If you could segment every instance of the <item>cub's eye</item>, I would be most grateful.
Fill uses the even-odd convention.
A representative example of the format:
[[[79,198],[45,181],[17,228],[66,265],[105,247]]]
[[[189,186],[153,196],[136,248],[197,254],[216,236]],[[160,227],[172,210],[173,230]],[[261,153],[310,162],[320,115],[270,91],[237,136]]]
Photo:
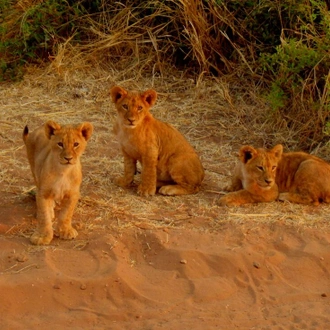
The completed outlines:
[[[58,144],[57,145],[61,148],[63,148],[63,143],[62,142],[58,142]]]
[[[123,104],[122,107],[123,108],[126,110],[128,110],[128,105],[127,104]]]
[[[277,167],[278,166],[272,166],[272,171],[275,171]]]
[[[144,108],[142,106],[138,106],[138,111],[140,111]]]
[[[78,147],[79,145],[78,141],[77,143],[76,141],[74,144],[74,147]]]
[[[263,166],[257,166],[257,168],[258,170],[263,172],[264,170]]]

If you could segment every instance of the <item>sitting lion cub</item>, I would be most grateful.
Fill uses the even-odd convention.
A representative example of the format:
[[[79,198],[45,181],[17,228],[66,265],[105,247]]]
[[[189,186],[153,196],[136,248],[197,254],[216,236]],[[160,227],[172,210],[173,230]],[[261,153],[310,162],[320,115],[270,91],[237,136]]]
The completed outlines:
[[[312,204],[317,205],[322,202],[330,203],[330,164],[315,156],[302,152],[289,152],[287,153],[283,153],[281,160],[278,165],[276,177],[276,182],[278,185],[280,193],[279,200],[283,201],[287,201],[304,204]]]
[[[27,125],[24,129],[23,134],[23,139],[26,146],[28,159],[37,189],[36,195],[37,207],[37,218],[38,222],[37,229],[31,237],[31,242],[36,245],[45,244],[49,244],[53,238],[53,234],[52,221],[54,217],[54,212],[55,202],[60,204],[61,208],[59,212],[57,225],[55,231],[56,235],[63,239],[72,239],[77,236],[77,232],[71,225],[71,219],[80,194],[79,192],[82,179],[80,157],[85,149],[88,140],[91,136],[94,127],[87,121],[76,126],[72,126],[68,125],[62,126],[53,121],[49,121],[31,133],[30,134]]]
[[[256,149],[251,146],[243,146],[239,152],[239,157],[240,161],[235,170],[232,180],[232,184],[227,190],[231,192],[226,195],[221,197],[219,201],[221,205],[233,206],[237,206],[248,203],[267,202],[273,201],[277,199],[279,194],[278,187],[275,181],[277,167],[282,155],[283,149],[282,145],[276,145],[272,150],[266,150],[262,148]]]
[[[118,138],[124,158],[124,176],[117,179],[116,184],[122,187],[129,186],[133,181],[136,170],[136,164],[138,160],[142,166],[141,183],[138,188],[138,194],[145,196],[150,196],[155,194],[156,190],[156,186],[160,186],[159,193],[165,195],[174,195],[193,194],[199,191],[204,175],[204,171],[202,165],[198,156],[192,147],[187,141],[176,129],[169,125],[154,118],[149,111],[156,101],[157,95],[155,91],[150,89],[142,93],[128,91],[118,86],[111,88],[110,94],[118,112],[118,116],[114,131]]]

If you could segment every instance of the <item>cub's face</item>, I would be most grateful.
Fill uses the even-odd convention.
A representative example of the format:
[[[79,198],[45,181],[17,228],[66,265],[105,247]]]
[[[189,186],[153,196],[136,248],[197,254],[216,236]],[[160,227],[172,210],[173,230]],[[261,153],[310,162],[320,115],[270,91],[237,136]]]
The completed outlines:
[[[48,121],[45,125],[45,129],[46,135],[50,140],[52,153],[56,155],[58,159],[60,164],[65,165],[72,165],[76,164],[81,155],[85,149],[87,142],[91,136],[93,131],[93,127],[90,123],[86,122],[75,126],[67,125],[62,127],[58,124],[52,121]]]
[[[277,166],[280,160],[282,155],[283,149],[282,145],[276,145],[273,149],[269,150],[261,149],[255,149],[250,146],[243,146],[240,150],[239,155],[240,159],[243,164],[243,169],[245,181],[251,182],[252,181],[262,188],[269,189],[273,187],[275,183],[275,179]]]
[[[134,92],[129,92],[118,86],[116,86],[111,89],[110,94],[113,101],[116,107],[118,113],[118,117],[122,126],[129,128],[134,128],[138,126],[143,120],[148,113],[151,107],[156,101],[157,97],[157,93],[151,89],[146,91],[142,93]]]

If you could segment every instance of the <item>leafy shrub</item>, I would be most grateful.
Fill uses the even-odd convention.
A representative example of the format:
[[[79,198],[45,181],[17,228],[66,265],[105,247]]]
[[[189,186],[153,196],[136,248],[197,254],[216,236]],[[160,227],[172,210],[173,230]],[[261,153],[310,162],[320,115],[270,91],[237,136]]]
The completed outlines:
[[[304,148],[323,139],[328,131],[329,111],[329,91],[330,1],[316,0],[170,0],[120,0],[116,1],[104,0],[22,0],[18,1],[2,0],[0,7],[1,16],[0,39],[0,79],[16,79],[22,77],[24,63],[54,60],[59,53],[74,64],[70,50],[80,53],[79,59],[85,58],[104,63],[115,63],[118,68],[122,67],[140,70],[160,70],[170,64],[196,75],[203,73],[215,75],[238,72],[258,81],[265,88],[270,107],[287,125],[299,131],[304,142],[300,145]],[[70,40],[69,51],[62,52]]]
[[[309,148],[323,139],[328,131],[327,129],[330,112],[329,79],[330,55],[328,50],[330,46],[330,16],[324,1],[314,0],[311,6],[297,6],[296,11],[297,18],[295,26],[288,30],[283,30],[281,36],[281,44],[276,47],[275,51],[261,54],[259,62],[263,73],[271,82],[267,98],[273,110],[279,112],[289,127],[300,131],[301,147]]]
[[[55,54],[57,44],[75,34],[75,39],[79,39],[79,32],[77,28],[80,16],[84,14],[85,10],[80,1],[70,3],[64,0],[28,1],[20,1],[14,4],[13,1],[2,1],[1,7],[2,13],[2,23],[0,31],[0,51],[2,55],[0,66],[0,77],[2,80],[7,79],[16,79],[22,77],[22,65],[26,63],[37,62]]]

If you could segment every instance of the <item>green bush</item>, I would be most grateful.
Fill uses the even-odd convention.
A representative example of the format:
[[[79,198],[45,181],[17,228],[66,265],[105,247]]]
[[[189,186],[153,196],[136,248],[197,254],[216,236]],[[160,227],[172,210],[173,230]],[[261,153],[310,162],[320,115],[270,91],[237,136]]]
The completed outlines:
[[[201,0],[197,1],[181,0],[129,0],[123,1],[98,0],[94,1],[88,0],[26,0],[22,1],[0,0],[1,23],[0,32],[0,79],[17,79],[21,77],[25,63],[45,61],[56,58],[59,48],[70,40],[70,48],[81,53],[80,60],[85,57],[104,63],[115,63],[120,67],[129,67],[141,70],[165,67],[169,64],[197,75],[201,73],[213,75],[222,75],[228,73],[242,72],[266,88],[266,97],[274,113],[278,113],[286,121],[288,126],[296,128],[304,137],[307,145],[322,140],[328,130],[329,110],[329,86],[330,8],[329,1],[317,0]],[[64,53],[69,59],[71,53]]]
[[[0,30],[0,52],[2,55],[0,63],[0,80],[21,78],[23,71],[23,65],[27,63],[39,62],[55,55],[57,44],[74,35],[77,41],[80,36],[78,25],[81,16],[85,13],[85,9],[79,1],[70,3],[64,0],[51,0],[35,2],[19,2],[15,4],[13,1],[2,1],[1,6],[2,14],[2,24]]]
[[[283,30],[281,34],[281,43],[271,52],[264,52],[259,57],[260,71],[271,83],[266,97],[274,111],[278,111],[286,121],[288,126],[301,131],[301,139],[309,146],[322,140],[327,132],[330,111],[329,81],[330,57],[329,51],[330,45],[330,16],[326,4],[322,1],[316,0],[311,2],[311,6],[296,6],[296,24],[287,30]]]

